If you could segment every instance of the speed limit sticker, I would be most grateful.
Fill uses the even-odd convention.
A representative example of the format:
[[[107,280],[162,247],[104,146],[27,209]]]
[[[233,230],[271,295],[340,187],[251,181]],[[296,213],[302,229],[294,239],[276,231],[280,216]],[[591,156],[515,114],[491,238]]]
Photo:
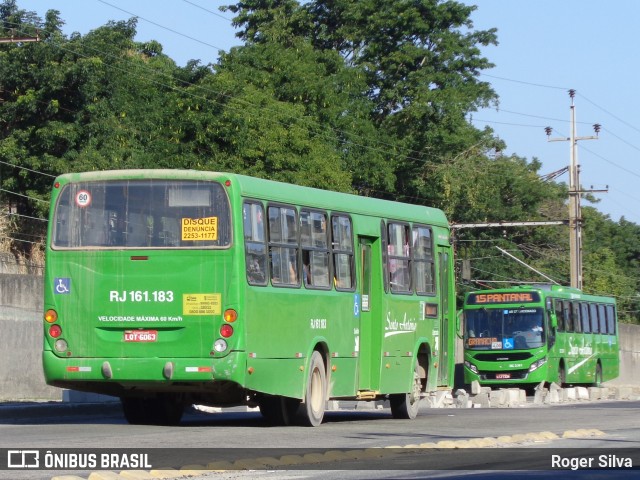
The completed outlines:
[[[80,207],[86,207],[90,205],[91,201],[91,195],[88,191],[83,190],[79,191],[78,191],[75,197],[75,201],[79,208]]]

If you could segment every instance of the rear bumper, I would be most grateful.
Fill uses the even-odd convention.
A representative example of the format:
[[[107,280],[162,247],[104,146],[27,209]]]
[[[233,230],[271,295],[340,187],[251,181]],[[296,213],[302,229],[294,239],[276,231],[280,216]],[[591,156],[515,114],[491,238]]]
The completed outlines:
[[[246,368],[246,354],[242,352],[233,352],[221,358],[61,358],[46,349],[42,355],[44,374],[47,383],[52,385],[94,382],[114,382],[122,385],[146,383],[154,383],[171,384],[175,382],[199,384],[203,382],[228,381],[243,385]]]

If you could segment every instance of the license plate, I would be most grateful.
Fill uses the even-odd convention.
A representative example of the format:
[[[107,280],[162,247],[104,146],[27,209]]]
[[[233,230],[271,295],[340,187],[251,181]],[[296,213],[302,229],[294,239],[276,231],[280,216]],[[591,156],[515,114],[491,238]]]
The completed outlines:
[[[511,377],[510,373],[497,373],[496,375],[496,379],[510,379]]]
[[[124,342],[157,342],[157,330],[125,330],[124,333]]]

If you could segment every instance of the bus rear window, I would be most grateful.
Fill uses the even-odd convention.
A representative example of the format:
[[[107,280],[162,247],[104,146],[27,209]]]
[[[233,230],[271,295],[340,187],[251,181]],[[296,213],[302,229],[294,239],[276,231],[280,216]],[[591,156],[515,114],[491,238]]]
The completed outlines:
[[[93,248],[177,248],[228,247],[231,241],[231,227],[229,202],[223,187],[215,182],[160,180],[155,179],[84,182],[65,185],[58,198],[55,210],[52,243],[52,248],[72,248],[76,249]]]

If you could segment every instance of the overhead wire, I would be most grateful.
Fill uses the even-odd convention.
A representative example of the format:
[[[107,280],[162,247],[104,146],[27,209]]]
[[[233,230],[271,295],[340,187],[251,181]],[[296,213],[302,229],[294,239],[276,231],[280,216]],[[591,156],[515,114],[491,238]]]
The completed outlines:
[[[159,27],[164,28],[174,33],[185,36],[186,38],[193,39],[191,36],[186,35],[141,16],[127,10],[121,8],[103,0],[97,0],[99,2],[134,16]],[[215,13],[196,4],[195,3],[184,0],[185,2],[215,15]],[[503,80],[508,80],[515,81],[519,83],[523,83],[530,84],[530,82],[523,82],[487,74],[487,76],[492,77],[499,78]],[[351,142],[347,142],[358,148],[372,148],[369,146]],[[428,160],[415,158],[409,156],[407,159],[426,163]],[[196,97],[206,101],[220,103],[213,99],[205,97]],[[518,112],[507,111],[507,112],[522,115],[537,117],[533,115],[525,114]],[[333,129],[333,130],[348,136],[352,133]],[[550,88],[562,88],[545,85],[533,84],[535,85]],[[208,46],[215,48],[220,48],[210,44],[205,42],[201,42]],[[197,86],[184,81],[181,83],[202,88],[201,86]],[[313,132],[326,138],[324,132]],[[175,89],[175,87],[164,84],[159,84],[162,86]],[[390,154],[390,152],[382,150],[378,150],[385,154]],[[159,73],[149,66],[147,69],[149,69],[156,73]],[[521,125],[524,126],[535,127],[537,128],[541,126],[527,125]],[[425,200],[419,197],[412,197],[417,200]],[[57,46],[63,50],[70,51],[63,47]],[[202,89],[211,93],[213,92],[209,89]],[[228,21],[228,19],[220,15],[217,15]],[[99,53],[109,55],[105,52],[99,51]],[[76,54],[83,55],[76,52],[71,52]],[[212,93],[220,94],[220,92],[214,92]],[[234,108],[228,105],[226,106],[230,108]],[[496,124],[501,122],[492,122]],[[340,140],[332,138],[331,140]],[[386,146],[391,147],[388,143]],[[174,77],[169,77],[174,80]],[[541,118],[548,118],[546,117],[539,117]]]
[[[163,26],[157,23],[135,14],[127,11],[102,0],[97,0],[102,3],[110,6],[117,9],[129,14],[136,16],[136,17],[153,24],[166,29],[180,35],[184,36],[189,39],[194,40],[214,48],[220,48],[206,42],[202,42],[187,35],[184,35],[172,29]],[[503,77],[494,76],[487,74],[481,73],[481,75],[485,75],[492,78],[497,78],[497,79],[513,81],[519,83],[540,87],[549,88],[564,89],[564,87],[559,87],[547,85],[537,84],[536,83],[519,81],[511,79],[507,79]],[[206,10],[215,15],[215,13],[186,0],[182,0],[188,3],[204,10]],[[535,117],[539,116],[524,114],[521,115]],[[505,111],[511,113],[519,114],[521,113],[515,112]],[[206,98],[207,101],[216,101],[211,99]],[[45,173],[41,172],[36,172],[46,175],[50,175]],[[364,147],[361,145],[356,145],[354,146]],[[417,160],[424,161],[422,159],[413,159]],[[418,197],[413,197],[416,199],[421,199]],[[611,162],[613,164],[617,166],[615,163]],[[18,168],[24,168],[23,166]],[[41,201],[41,199],[35,199]],[[540,118],[546,118],[544,117],[539,117]],[[15,193],[14,191],[10,193]]]

